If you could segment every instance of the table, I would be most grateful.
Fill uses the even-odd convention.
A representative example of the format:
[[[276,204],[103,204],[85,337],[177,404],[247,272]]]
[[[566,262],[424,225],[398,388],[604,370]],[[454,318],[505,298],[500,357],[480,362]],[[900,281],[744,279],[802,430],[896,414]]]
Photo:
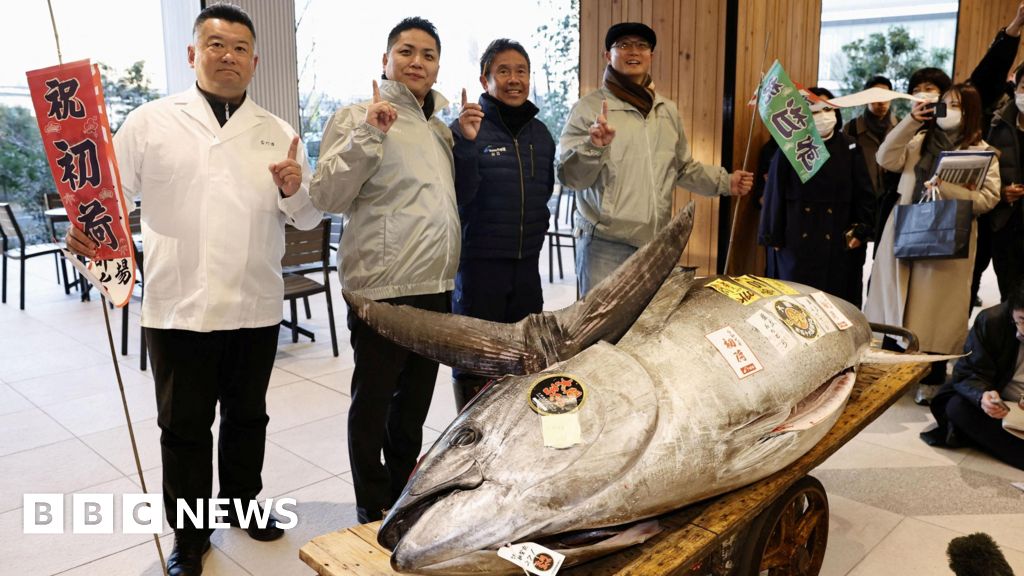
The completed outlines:
[[[725,550],[737,563],[764,570],[781,562],[818,562],[817,567],[807,571],[796,570],[792,573],[818,574],[825,542],[813,539],[827,536],[828,525],[827,502],[820,484],[807,474],[855,436],[890,406],[928,371],[930,364],[873,365],[863,364],[860,369],[857,380],[846,408],[831,431],[812,449],[787,468],[751,485],[659,517],[664,530],[645,543],[621,551],[610,556],[560,571],[564,575],[612,576],[644,576],[656,574],[704,574],[690,570],[697,564],[713,565]],[[360,576],[397,574],[390,568],[388,551],[376,544],[378,522],[348,528],[316,537],[300,549],[299,557],[321,576]],[[783,512],[798,513],[798,525],[811,528],[806,542],[787,541],[781,517]],[[801,509],[790,507],[796,501]]]

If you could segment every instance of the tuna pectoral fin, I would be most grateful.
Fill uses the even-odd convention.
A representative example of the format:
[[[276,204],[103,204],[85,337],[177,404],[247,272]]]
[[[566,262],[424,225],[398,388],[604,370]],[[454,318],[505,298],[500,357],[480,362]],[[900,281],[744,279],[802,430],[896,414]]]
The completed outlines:
[[[533,314],[515,324],[497,323],[461,316],[428,312],[409,307],[378,303],[346,291],[342,294],[358,316],[381,335],[415,352],[450,366],[488,377],[539,372],[548,366],[571,357],[599,340],[615,342],[628,330],[675,267],[687,243],[693,224],[694,205],[691,201],[650,243],[640,249],[612,274],[600,283],[581,300],[563,310]]]
[[[958,355],[914,354],[893,352],[885,350],[873,348],[866,348],[860,357],[859,363],[886,364],[919,363],[942,361],[945,360],[954,360],[966,356],[966,354]]]

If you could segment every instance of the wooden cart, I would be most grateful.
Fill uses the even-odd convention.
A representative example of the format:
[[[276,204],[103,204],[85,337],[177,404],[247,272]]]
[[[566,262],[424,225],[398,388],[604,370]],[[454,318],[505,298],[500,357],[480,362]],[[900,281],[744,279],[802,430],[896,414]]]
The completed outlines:
[[[751,485],[668,514],[660,518],[664,530],[648,541],[604,558],[561,571],[564,575],[621,576],[728,574],[751,576],[766,570],[773,576],[792,575],[813,576],[818,574],[823,561],[828,532],[828,503],[824,488],[809,473],[879,416],[927,372],[929,364],[908,364],[885,366],[863,364],[845,410],[831,431],[811,450],[787,468]],[[388,551],[377,544],[376,533],[379,522],[341,530],[315,538],[300,549],[300,558],[322,576],[360,576],[397,574],[390,569]]]

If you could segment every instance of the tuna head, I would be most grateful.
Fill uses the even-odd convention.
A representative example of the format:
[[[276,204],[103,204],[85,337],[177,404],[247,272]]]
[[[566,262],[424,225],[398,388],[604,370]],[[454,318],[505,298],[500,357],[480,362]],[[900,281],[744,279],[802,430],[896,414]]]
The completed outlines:
[[[657,426],[658,408],[652,380],[635,359],[602,341],[562,364],[536,375],[506,377],[496,382],[475,398],[427,453],[378,533],[381,545],[393,549],[392,564],[399,571],[419,570],[482,550],[495,550],[502,545],[579,528],[579,509],[595,494],[613,484],[632,468],[651,440]],[[582,390],[578,405],[566,416],[579,422],[580,442],[566,449],[545,448],[542,419],[551,417],[533,400],[540,391],[556,383],[567,385]]]

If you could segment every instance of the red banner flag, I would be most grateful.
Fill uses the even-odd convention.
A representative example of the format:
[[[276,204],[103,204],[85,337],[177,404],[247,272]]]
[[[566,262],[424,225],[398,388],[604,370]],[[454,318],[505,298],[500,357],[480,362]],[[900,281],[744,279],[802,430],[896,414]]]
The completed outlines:
[[[134,246],[128,224],[128,210],[122,192],[102,90],[102,84],[98,69],[87,60],[27,72],[29,86],[46,154],[56,186],[71,224],[83,231],[99,245],[95,261],[90,264],[91,278],[117,306],[121,306],[130,298],[135,274]]]

